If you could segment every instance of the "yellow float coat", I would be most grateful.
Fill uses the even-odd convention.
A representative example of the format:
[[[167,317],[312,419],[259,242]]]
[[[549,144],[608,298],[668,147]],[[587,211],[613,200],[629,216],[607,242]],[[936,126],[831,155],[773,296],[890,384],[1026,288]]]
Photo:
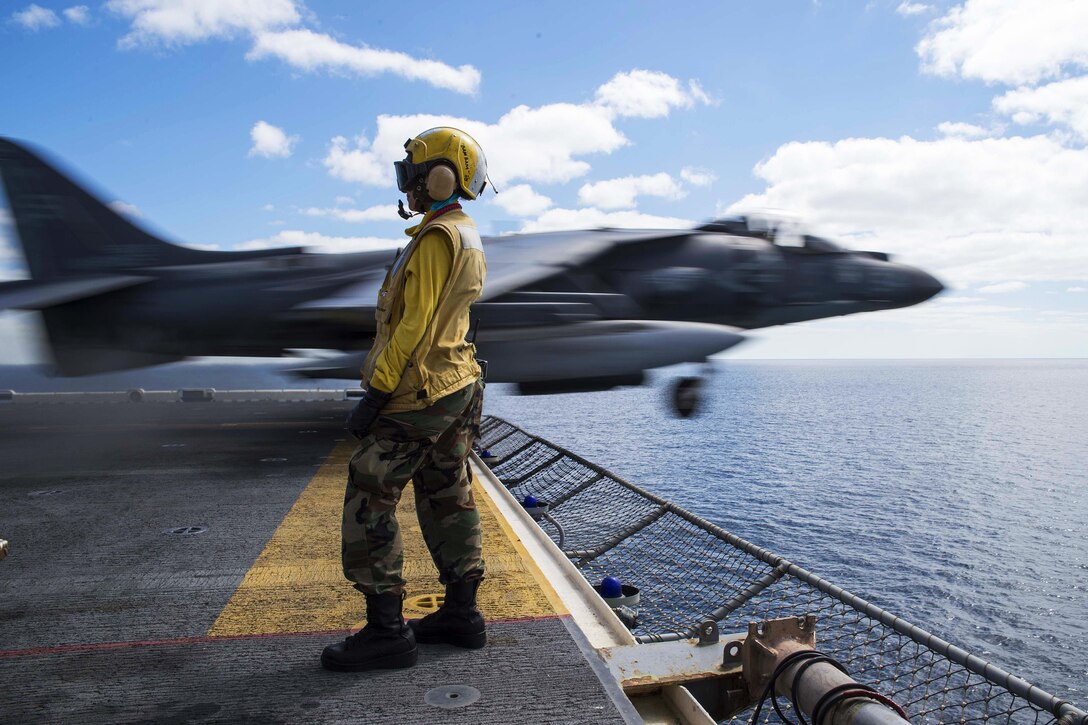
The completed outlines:
[[[480,369],[475,359],[475,347],[465,340],[470,325],[469,306],[480,296],[486,271],[483,249],[473,221],[459,209],[447,208],[427,214],[419,225],[405,231],[414,237],[386,275],[377,301],[375,342],[362,367],[362,382],[393,396],[383,411],[392,412],[423,409],[442,397],[459,390],[479,377]]]

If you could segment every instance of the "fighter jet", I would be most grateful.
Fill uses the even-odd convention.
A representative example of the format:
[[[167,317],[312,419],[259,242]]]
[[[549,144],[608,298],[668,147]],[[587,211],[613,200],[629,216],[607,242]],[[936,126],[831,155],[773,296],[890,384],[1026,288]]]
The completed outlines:
[[[471,310],[477,354],[488,361],[488,382],[514,383],[525,394],[600,390],[643,383],[646,370],[687,362],[699,362],[742,341],[741,330],[917,304],[937,294],[943,286],[925,271],[892,261],[883,253],[847,250],[826,239],[804,234],[776,219],[737,216],[682,230],[594,230],[485,237],[488,272],[482,296]],[[250,251],[206,251],[166,242],[123,217],[25,145],[0,138],[0,173],[31,278],[0,284],[0,307],[40,311],[57,374],[75,376],[167,363],[195,356],[278,356],[297,349],[328,351],[319,359],[297,369],[298,374],[315,378],[359,378],[359,367],[374,334],[376,296],[395,254],[393,250],[340,254],[313,253],[297,247]],[[690,379],[676,387],[677,400],[694,392]]]

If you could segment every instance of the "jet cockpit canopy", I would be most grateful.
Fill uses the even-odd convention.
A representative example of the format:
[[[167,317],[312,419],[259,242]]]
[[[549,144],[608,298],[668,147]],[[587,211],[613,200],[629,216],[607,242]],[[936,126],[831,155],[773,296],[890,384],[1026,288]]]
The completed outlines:
[[[804,236],[802,230],[802,224],[799,218],[789,215],[777,213],[773,214],[753,213],[744,216],[748,229],[778,246],[787,247],[804,247]]]
[[[799,249],[815,253],[835,253],[844,251],[840,246],[823,237],[808,233],[812,231],[797,217],[786,213],[778,212],[769,213],[759,212],[718,219],[704,225],[701,229],[763,239],[779,247]]]

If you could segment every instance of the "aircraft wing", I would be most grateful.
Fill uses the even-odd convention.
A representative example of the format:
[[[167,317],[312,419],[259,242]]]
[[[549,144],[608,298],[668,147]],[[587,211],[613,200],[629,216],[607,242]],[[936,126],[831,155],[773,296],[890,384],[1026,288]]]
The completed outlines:
[[[370,321],[374,320],[375,304],[386,272],[382,269],[374,272],[359,281],[342,288],[332,295],[302,303],[291,309],[285,316],[291,319],[326,319],[336,321],[349,321],[366,320]]]
[[[515,291],[570,268],[579,266],[617,246],[660,238],[669,234],[658,230],[650,231],[601,229],[588,231],[570,231],[494,237],[485,240],[488,272],[481,302]],[[689,234],[691,230],[678,230],[677,234]]]
[[[480,317],[485,328],[547,325],[597,319],[594,302],[601,303],[603,297],[615,298],[620,295],[596,295],[584,294],[542,295],[536,299],[497,303],[492,300],[531,285],[570,268],[578,266],[618,245],[662,238],[662,231],[614,230],[603,229],[484,238],[487,263],[487,276],[481,297],[473,307],[473,317]],[[372,323],[375,304],[384,276],[383,270],[329,296],[299,304],[285,315],[293,320],[332,321],[367,325]]]

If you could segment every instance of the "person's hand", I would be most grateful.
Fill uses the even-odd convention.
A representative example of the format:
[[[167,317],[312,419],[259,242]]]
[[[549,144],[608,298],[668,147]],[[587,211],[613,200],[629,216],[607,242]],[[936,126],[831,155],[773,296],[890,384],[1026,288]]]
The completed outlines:
[[[369,387],[365,395],[357,404],[347,417],[345,424],[346,429],[356,438],[361,439],[366,435],[383,408],[391,398],[391,394]]]

